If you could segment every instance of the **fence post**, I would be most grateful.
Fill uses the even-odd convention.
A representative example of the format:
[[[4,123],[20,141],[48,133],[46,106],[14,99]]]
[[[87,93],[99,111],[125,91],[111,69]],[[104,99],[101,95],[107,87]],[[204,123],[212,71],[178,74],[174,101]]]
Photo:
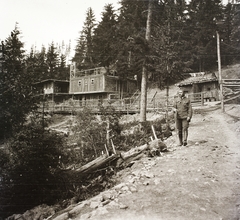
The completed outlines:
[[[202,91],[201,94],[201,106],[204,106],[204,95]]]

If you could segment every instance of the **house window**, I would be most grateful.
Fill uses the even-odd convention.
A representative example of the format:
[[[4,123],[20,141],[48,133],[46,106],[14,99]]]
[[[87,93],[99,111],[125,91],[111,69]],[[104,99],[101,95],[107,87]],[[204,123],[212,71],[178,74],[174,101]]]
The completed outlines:
[[[78,86],[81,86],[81,80],[78,81]]]
[[[91,79],[91,85],[94,85],[94,79]]]

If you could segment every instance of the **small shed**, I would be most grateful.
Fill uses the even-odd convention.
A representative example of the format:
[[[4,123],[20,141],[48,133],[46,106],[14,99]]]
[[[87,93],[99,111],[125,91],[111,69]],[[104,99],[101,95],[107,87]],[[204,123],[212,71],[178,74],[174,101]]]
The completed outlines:
[[[190,73],[190,77],[184,80],[177,84],[176,83],[177,86],[185,91],[189,94],[197,95],[202,93],[205,101],[215,101],[219,100],[219,84],[218,79],[215,74],[216,73],[211,73],[199,72],[197,73]]]
[[[69,98],[69,81],[63,80],[48,79],[38,82],[34,83],[33,86],[35,95],[44,96],[46,100],[47,101],[51,101],[55,103],[60,103]]]

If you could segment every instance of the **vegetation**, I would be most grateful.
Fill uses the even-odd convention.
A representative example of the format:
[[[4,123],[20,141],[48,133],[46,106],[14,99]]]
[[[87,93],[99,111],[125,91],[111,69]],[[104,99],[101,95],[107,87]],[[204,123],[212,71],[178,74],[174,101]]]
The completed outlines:
[[[138,1],[122,0],[118,16],[116,16],[111,5],[106,6],[101,20],[98,25],[92,22],[89,16],[90,14],[94,17],[93,12],[87,14],[85,25],[88,23],[89,27],[84,26],[83,30],[91,30],[91,42],[93,42],[93,48],[91,45],[91,60],[94,62],[89,65],[83,58],[86,54],[87,47],[89,40],[81,34],[80,40],[77,46],[74,61],[81,64],[86,68],[102,65],[108,68],[116,64],[117,70],[120,77],[126,77],[137,75],[139,80],[141,80],[142,67],[144,63],[147,68],[148,74],[148,79],[158,83],[160,89],[166,84],[168,80],[172,81],[183,78],[183,73],[191,72],[206,71],[216,67],[217,54],[216,51],[216,31],[219,31],[221,38],[222,56],[225,65],[239,60],[239,47],[237,38],[238,34],[236,25],[239,18],[239,10],[237,5],[228,4],[227,6],[223,6],[220,0],[202,1],[191,1],[187,4],[183,0],[173,1],[157,1],[153,0],[153,15],[151,27],[151,40],[147,43],[145,39],[148,3],[147,1]],[[85,46],[84,50],[80,51],[79,48],[84,44]]]
[[[30,86],[32,82],[32,72],[26,72],[26,65],[24,56],[23,43],[19,39],[19,31],[16,27],[11,33],[11,35],[6,39],[4,47],[4,56],[5,60],[2,71],[0,75],[0,139],[7,138],[12,136],[14,132],[19,130],[26,120],[27,115],[35,108],[34,102],[35,103]]]
[[[64,190],[60,176],[58,174],[60,167],[59,159],[63,156],[63,138],[56,133],[43,129],[41,121],[35,121],[33,120],[29,123],[21,127],[21,131],[17,132],[12,139],[5,142],[4,147],[0,149],[0,189],[1,193],[0,200],[1,205],[0,212],[0,217],[6,217],[14,213],[18,213],[43,203],[48,204],[55,202],[59,199],[62,199],[62,195],[64,195]]]
[[[95,118],[89,109],[84,109],[77,117],[77,122],[73,129],[74,137],[73,141],[80,147],[79,151],[74,147],[66,145],[66,139],[57,133],[47,130],[42,116],[30,117],[34,112],[38,100],[33,96],[30,85],[34,82],[50,78],[62,80],[68,79],[69,71],[66,61],[70,48],[64,44],[59,47],[52,42],[47,49],[43,46],[39,53],[33,49],[26,55],[19,37],[20,32],[17,26],[5,41],[3,53],[4,62],[0,76],[0,138],[1,142],[0,155],[0,201],[1,205],[0,210],[2,216],[19,212],[41,203],[52,203],[58,200],[78,193],[79,198],[83,198],[83,192],[73,179],[63,180],[59,172],[64,168],[74,164],[85,164],[105,152],[105,145],[111,150],[111,138],[118,150],[125,150],[146,143],[152,135],[151,122],[144,122],[140,125],[136,125],[132,132],[124,133],[128,126],[134,126],[129,124],[119,125],[119,115],[111,108],[101,108],[101,115]],[[223,6],[220,0],[199,1],[190,1],[187,5],[184,0],[170,1],[162,1],[152,0],[152,13],[151,32],[149,39],[145,40],[148,5],[148,1],[121,0],[121,6],[117,16],[111,5],[106,5],[102,14],[102,19],[97,25],[92,8],[88,9],[85,23],[80,35],[73,60],[77,63],[78,68],[84,69],[102,66],[109,68],[115,67],[121,78],[137,76],[138,81],[141,81],[143,65],[146,69],[147,80],[157,83],[160,88],[164,88],[170,82],[182,78],[184,73],[192,71],[204,71],[214,69],[217,61],[215,32],[220,32],[223,65],[239,62],[239,6],[230,4]],[[161,137],[161,121],[153,122],[158,136]]]

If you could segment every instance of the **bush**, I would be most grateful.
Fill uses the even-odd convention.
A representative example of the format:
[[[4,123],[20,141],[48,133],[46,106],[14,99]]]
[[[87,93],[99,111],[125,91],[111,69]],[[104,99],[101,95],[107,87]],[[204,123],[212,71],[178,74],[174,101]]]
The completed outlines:
[[[1,166],[0,173],[0,204],[4,204],[4,206],[1,205],[0,210],[1,216],[8,216],[14,213],[18,213],[42,203],[51,204],[61,197],[61,181],[57,174],[59,169],[59,157],[62,155],[64,139],[56,133],[45,130],[38,124],[31,123],[24,126],[20,132],[16,133],[14,137],[5,148],[0,150],[0,162]]]
[[[114,142],[117,136],[121,132],[119,124],[119,120],[120,114],[116,113],[115,109],[110,106],[106,107],[100,107],[100,115],[97,116],[92,113],[91,109],[87,108],[84,108],[83,111],[78,112],[76,119],[76,125],[72,128],[73,133],[72,142],[75,142],[81,148],[81,152],[77,153],[78,157],[77,159],[82,165],[96,158],[101,155],[102,151],[105,153],[105,149],[104,145],[107,145],[107,130],[111,131],[110,132],[109,136],[111,136]],[[79,158],[80,155],[80,160]]]

